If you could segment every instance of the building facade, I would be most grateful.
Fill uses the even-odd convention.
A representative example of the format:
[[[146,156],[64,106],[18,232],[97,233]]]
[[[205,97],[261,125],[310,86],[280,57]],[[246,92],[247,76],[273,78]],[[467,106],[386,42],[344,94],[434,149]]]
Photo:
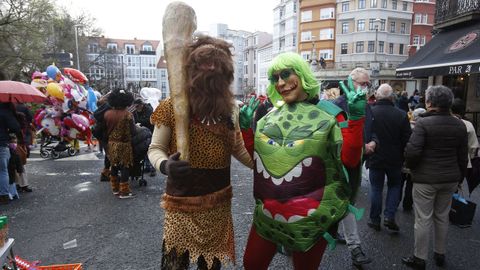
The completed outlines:
[[[328,66],[333,67],[335,51],[335,36],[336,10],[336,4],[335,0],[299,0],[300,5],[298,33],[298,53],[307,61],[311,62],[313,67],[322,68],[326,68]]]
[[[349,1],[337,0],[337,25],[336,48],[335,64],[337,69],[346,69],[351,70],[356,67],[362,67],[370,69],[377,85],[381,79],[393,78],[394,70],[397,66],[408,58],[408,52],[412,23],[413,5],[413,1],[361,0]],[[398,89],[403,87],[391,85]]]
[[[272,43],[272,35],[265,32],[260,32],[258,31],[248,36],[245,40],[245,45],[243,53],[244,57],[244,64],[243,68],[244,74],[244,82],[243,87],[245,96],[251,93],[254,93],[258,91],[258,55],[258,49],[263,47],[267,44]]]
[[[257,49],[257,65],[258,69],[257,76],[256,95],[266,95],[266,90],[269,84],[268,76],[267,72],[271,62],[273,58],[273,45],[272,47],[273,41]]]
[[[413,5],[412,29],[409,52],[409,56],[414,54],[422,47],[431,40],[433,27],[435,16],[435,0],[415,0]]]
[[[169,83],[168,78],[168,73],[167,68],[166,61],[164,56],[161,56],[157,64],[157,81],[158,89],[160,89],[162,93],[162,99],[164,99],[170,95]]]
[[[297,52],[298,39],[297,37],[298,29],[298,0],[279,0],[277,5],[273,9],[274,16],[273,27],[273,36],[272,51],[274,56],[275,56],[282,52]]]
[[[156,40],[141,40],[135,39],[131,40],[107,38],[103,37],[89,37],[87,53],[88,65],[85,73],[94,87],[99,90],[106,91],[117,88],[128,89],[137,92],[143,87],[151,87],[158,88],[157,81],[157,65],[159,58],[158,53],[160,41]]]

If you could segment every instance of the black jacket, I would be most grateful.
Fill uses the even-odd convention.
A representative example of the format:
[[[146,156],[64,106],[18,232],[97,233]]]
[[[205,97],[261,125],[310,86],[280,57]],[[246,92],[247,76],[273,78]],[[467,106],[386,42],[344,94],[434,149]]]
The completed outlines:
[[[417,120],[411,137],[406,147],[405,155],[407,167],[411,169],[413,183],[419,183],[432,184],[458,182],[462,181],[467,167],[468,138],[465,124],[459,119],[451,115],[447,110],[446,112],[429,112],[425,113]]]
[[[5,103],[0,103],[0,120],[1,118],[0,125],[0,147],[7,147],[10,141],[9,133],[14,133],[16,134],[20,132],[20,126],[14,114],[13,108],[9,108],[9,104]]]
[[[368,157],[367,163],[367,167],[372,168],[398,168],[402,167],[404,160],[404,149],[409,139],[411,132],[411,127],[406,112],[395,107],[393,102],[387,99],[378,100],[371,109],[373,118],[371,128],[371,132],[375,134],[378,140],[375,152]]]
[[[151,131],[153,132],[153,126],[150,122],[150,117],[153,112],[153,109],[151,105],[147,103],[144,103],[143,109],[141,112],[137,111],[136,110],[133,114],[135,121],[135,123],[139,123],[142,127],[146,127],[147,128]]]

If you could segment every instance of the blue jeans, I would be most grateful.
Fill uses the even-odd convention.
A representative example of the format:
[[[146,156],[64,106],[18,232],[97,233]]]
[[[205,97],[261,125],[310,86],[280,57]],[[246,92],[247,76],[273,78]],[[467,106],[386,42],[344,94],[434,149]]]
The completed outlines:
[[[395,218],[395,214],[401,197],[401,185],[402,181],[401,172],[401,168],[369,168],[370,185],[371,183],[370,194],[371,205],[370,214],[370,219],[374,222],[380,222],[381,218],[380,217],[382,210],[383,190],[385,179],[385,174],[387,177],[387,192],[385,209],[384,214],[384,218],[393,219]]]
[[[10,152],[8,147],[6,146],[0,146],[0,195],[9,195],[9,180],[8,167],[8,163],[10,156]]]

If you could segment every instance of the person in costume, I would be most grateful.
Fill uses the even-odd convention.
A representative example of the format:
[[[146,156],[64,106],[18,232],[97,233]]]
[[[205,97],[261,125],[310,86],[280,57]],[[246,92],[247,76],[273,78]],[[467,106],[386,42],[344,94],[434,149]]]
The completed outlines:
[[[268,72],[270,83],[267,93],[275,108],[257,122],[254,138],[254,196],[256,203],[252,225],[243,260],[245,269],[267,269],[277,250],[285,250],[292,254],[295,269],[318,269],[327,243],[334,245],[335,241],[328,232],[337,230],[337,223],[346,215],[347,211],[359,211],[349,204],[350,189],[345,168],[360,168],[363,143],[363,133],[365,106],[366,101],[364,92],[355,90],[351,79],[343,87],[348,99],[349,113],[348,117],[342,110],[329,101],[318,101],[319,84],[304,59],[295,53],[283,53],[274,58]]]
[[[112,189],[112,193],[122,199],[132,198],[134,196],[129,185],[129,170],[133,165],[133,158],[132,139],[135,129],[133,114],[126,109],[133,103],[133,94],[124,90],[113,90],[108,97],[108,104],[113,108],[105,112],[104,119],[106,127],[107,149],[107,155],[111,165],[110,177],[110,181]]]
[[[231,208],[232,188],[230,182],[230,165],[232,156],[248,167],[253,168],[253,162],[244,145],[238,121],[238,111],[230,85],[234,78],[234,69],[230,45],[225,41],[206,36],[200,37],[189,45],[185,64],[190,111],[189,124],[189,143],[190,147],[189,160],[178,160],[181,153],[177,152],[175,122],[172,100],[168,98],[162,101],[151,116],[151,122],[155,126],[148,154],[149,159],[155,168],[167,176],[165,193],[162,197],[162,206],[165,210],[162,261],[161,269],[188,269],[190,262],[197,263],[199,269],[220,269],[224,265],[235,261],[234,238]]]

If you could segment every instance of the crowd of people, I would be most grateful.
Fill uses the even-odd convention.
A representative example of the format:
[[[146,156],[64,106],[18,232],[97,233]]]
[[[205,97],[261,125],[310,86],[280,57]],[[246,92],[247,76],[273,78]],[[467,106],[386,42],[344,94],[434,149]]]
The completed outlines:
[[[454,97],[452,91],[444,86],[430,86],[421,96],[418,90],[409,98],[405,91],[397,95],[389,84],[382,84],[373,90],[368,70],[356,68],[337,87],[320,91],[320,85],[308,65],[297,53],[283,53],[273,59],[268,70],[269,83],[267,99],[260,101],[251,100],[239,108],[229,87],[235,77],[230,43],[211,37],[200,37],[189,44],[185,67],[189,105],[188,133],[189,157],[186,161],[177,148],[178,137],[174,109],[175,101],[167,97],[155,109],[140,99],[135,100],[131,92],[119,89],[111,91],[98,100],[93,135],[98,139],[100,152],[105,152],[101,181],[109,181],[114,195],[123,200],[136,196],[129,187],[129,179],[144,173],[139,165],[153,176],[159,171],[166,176],[166,185],[161,204],[165,211],[161,269],[188,269],[191,263],[196,263],[199,269],[217,269],[236,261],[231,201],[233,196],[230,175],[231,157],[235,158],[252,171],[255,203],[253,219],[243,259],[244,269],[268,269],[274,255],[279,251],[291,257],[295,269],[319,269],[325,249],[343,241],[350,250],[352,263],[359,267],[372,261],[362,249],[356,222],[364,212],[355,206],[362,177],[362,170],[367,170],[370,184],[368,226],[377,232],[383,229],[395,235],[401,230],[396,221],[396,213],[403,197],[403,210],[415,212],[415,243],[412,254],[401,259],[404,264],[415,269],[425,269],[429,251],[430,231],[434,232],[434,260],[439,267],[446,263],[446,239],[451,199],[472,166],[469,159],[476,155],[479,146],[473,125],[465,119],[465,104]],[[22,106],[2,103],[0,107],[0,176],[0,202],[5,203],[17,196],[12,187],[31,193],[24,167],[32,134],[28,132],[30,121]],[[383,193],[385,180],[387,184],[386,199],[383,204]]]

